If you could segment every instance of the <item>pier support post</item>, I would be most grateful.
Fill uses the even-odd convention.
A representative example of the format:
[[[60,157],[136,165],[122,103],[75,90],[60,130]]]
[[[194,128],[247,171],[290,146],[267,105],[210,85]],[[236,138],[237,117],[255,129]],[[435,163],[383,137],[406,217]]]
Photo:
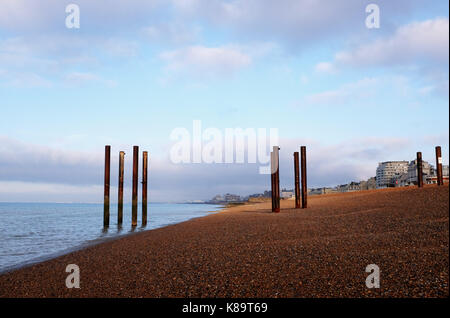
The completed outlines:
[[[276,208],[275,201],[275,161],[274,152],[271,152],[271,189],[272,207],[272,212],[275,212]]]
[[[124,159],[125,153],[124,151],[120,151],[119,156],[119,164],[118,185],[118,225],[121,226],[123,222],[123,195],[124,175]]]
[[[110,154],[111,146],[106,144],[105,149],[105,160],[104,181],[104,227],[109,227],[110,209]]]
[[[139,147],[134,145],[133,150],[133,169],[132,190],[132,225],[133,227],[137,226],[137,215],[138,193],[138,167],[139,151]]]
[[[299,152],[294,152],[294,167],[295,187],[295,208],[297,209],[301,208],[301,204],[300,199],[301,201],[300,188],[299,168]]]
[[[147,179],[148,159],[148,152],[144,150],[143,155],[143,164],[142,185],[142,226],[145,226],[147,223]]]
[[[307,167],[306,160],[306,146],[301,146],[300,152],[301,154],[301,190],[302,204],[302,208],[307,208],[307,172],[306,165]]]
[[[436,146],[435,150],[436,152],[436,165],[437,179],[437,183],[439,186],[443,185],[443,180],[442,161],[441,146]]]
[[[274,164],[274,170],[272,171],[274,174],[274,203],[275,208],[272,211],[277,213],[280,212],[280,190],[279,169],[279,152],[280,148],[278,146],[274,146],[273,148]]]
[[[417,152],[417,180],[418,186],[419,188],[423,187],[423,173],[422,158],[422,154],[421,152]]]

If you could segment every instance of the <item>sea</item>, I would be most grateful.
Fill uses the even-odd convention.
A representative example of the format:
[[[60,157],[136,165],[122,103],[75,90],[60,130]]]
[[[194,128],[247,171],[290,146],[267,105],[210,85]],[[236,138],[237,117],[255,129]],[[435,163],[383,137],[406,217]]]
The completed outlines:
[[[45,260],[114,238],[131,234],[137,232],[150,230],[204,216],[216,212],[222,208],[220,205],[196,204],[150,203],[148,207],[148,221],[145,227],[140,226],[141,220],[141,212],[139,206],[138,215],[138,226],[133,228],[131,224],[131,204],[124,204],[123,217],[123,224],[119,227],[117,223],[117,205],[112,204],[110,210],[110,225],[107,229],[103,229],[103,204],[57,203],[0,203],[0,273],[5,272]]]

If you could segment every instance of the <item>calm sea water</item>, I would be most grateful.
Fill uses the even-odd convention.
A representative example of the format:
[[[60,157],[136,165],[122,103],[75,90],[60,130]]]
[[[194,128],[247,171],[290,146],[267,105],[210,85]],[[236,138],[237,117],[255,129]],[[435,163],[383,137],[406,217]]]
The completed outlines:
[[[46,203],[0,203],[0,272],[59,255],[69,251],[110,238],[125,235],[133,232],[149,230],[184,221],[192,218],[204,216],[220,209],[221,206],[200,204],[171,204],[159,203],[149,204],[148,213],[148,225],[144,228],[140,227],[141,217],[141,210],[138,211],[138,226],[132,231],[131,224],[131,205],[124,205],[123,227],[118,228],[117,221],[117,206],[111,205],[110,226],[107,231],[103,230],[103,204],[68,204]]]

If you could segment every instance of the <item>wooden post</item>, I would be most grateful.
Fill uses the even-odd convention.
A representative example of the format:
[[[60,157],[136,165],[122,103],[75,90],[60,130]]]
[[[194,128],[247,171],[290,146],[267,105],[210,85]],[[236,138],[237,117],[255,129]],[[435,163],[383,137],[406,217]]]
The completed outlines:
[[[105,160],[104,181],[104,227],[109,227],[110,207],[110,154],[111,146],[106,144],[105,149]]]
[[[145,226],[147,223],[147,178],[148,158],[148,152],[144,150],[143,155],[143,165],[142,194],[142,226]]]
[[[301,201],[300,188],[299,168],[299,152],[294,152],[294,169],[295,189],[295,207],[296,209],[301,208],[301,204],[300,199]]]
[[[118,185],[118,226],[122,225],[123,221],[123,194],[124,174],[124,159],[125,153],[124,151],[120,151],[119,156],[119,164]]]
[[[417,152],[417,180],[418,186],[419,188],[423,187],[423,173],[422,158],[422,154],[421,152]]]
[[[444,185],[443,184],[443,180],[442,161],[441,147],[436,145],[435,151],[436,149],[436,162],[437,180],[437,184],[440,186]]]
[[[306,165],[307,167],[306,160],[306,146],[301,146],[300,153],[301,151],[301,184],[302,204],[302,208],[307,208],[307,172]]]
[[[132,190],[132,225],[133,227],[137,226],[137,215],[138,193],[138,167],[139,147],[134,145],[133,150],[133,169]]]
[[[278,146],[274,146],[273,148],[274,158],[274,164],[275,172],[274,179],[275,201],[275,211],[273,211],[277,213],[280,212],[280,190],[279,169],[279,152],[280,148]]]

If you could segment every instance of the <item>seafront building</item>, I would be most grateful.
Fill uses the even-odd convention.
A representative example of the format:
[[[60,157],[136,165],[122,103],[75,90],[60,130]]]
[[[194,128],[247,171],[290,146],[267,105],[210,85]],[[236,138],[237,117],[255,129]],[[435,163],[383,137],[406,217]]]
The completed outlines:
[[[280,195],[282,199],[289,199],[294,197],[294,190],[290,190],[282,189],[281,193]]]
[[[407,173],[405,173],[395,177],[392,182],[395,187],[401,187],[412,186],[417,185],[417,162],[418,161],[414,160],[409,163]],[[423,173],[423,179],[426,184],[437,184],[437,178],[436,171],[433,165],[429,164],[427,161],[423,161],[422,167]],[[447,183],[449,179],[449,174],[448,165],[443,165],[443,179],[444,183]]]
[[[417,186],[417,160],[411,161],[394,161],[380,162],[376,170],[376,176],[363,181],[357,182],[353,181],[347,184],[343,184],[331,187],[307,188],[308,195],[319,195],[336,193],[360,191],[377,189],[378,188],[396,187]],[[228,203],[249,201],[258,202],[271,198],[271,191],[264,191],[264,193],[257,193],[242,197],[234,194],[218,195],[206,203]],[[422,161],[423,180],[425,184],[433,184],[437,183],[436,169],[426,161]],[[292,199],[295,197],[294,190],[283,188],[280,193],[280,199]],[[443,165],[443,179],[444,183],[449,183],[449,165]]]
[[[361,190],[369,190],[376,189],[376,177],[372,177],[365,181],[361,181],[359,184],[360,191]]]
[[[242,198],[238,195],[228,193],[224,195],[217,195],[214,197],[209,201],[206,202],[208,203],[217,204],[226,203],[241,202],[242,200]]]
[[[408,166],[407,176],[406,179],[406,183],[404,186],[412,185],[416,185],[417,183],[418,172],[417,165],[417,159],[412,161],[411,161]],[[429,176],[435,175],[434,174],[434,167],[427,162],[428,161],[423,161],[422,164],[422,168],[424,180]]]
[[[392,182],[394,178],[399,176],[408,172],[408,168],[409,164],[408,161],[388,161],[384,162],[380,162],[378,166],[376,172],[376,188],[384,188],[392,186]]]

